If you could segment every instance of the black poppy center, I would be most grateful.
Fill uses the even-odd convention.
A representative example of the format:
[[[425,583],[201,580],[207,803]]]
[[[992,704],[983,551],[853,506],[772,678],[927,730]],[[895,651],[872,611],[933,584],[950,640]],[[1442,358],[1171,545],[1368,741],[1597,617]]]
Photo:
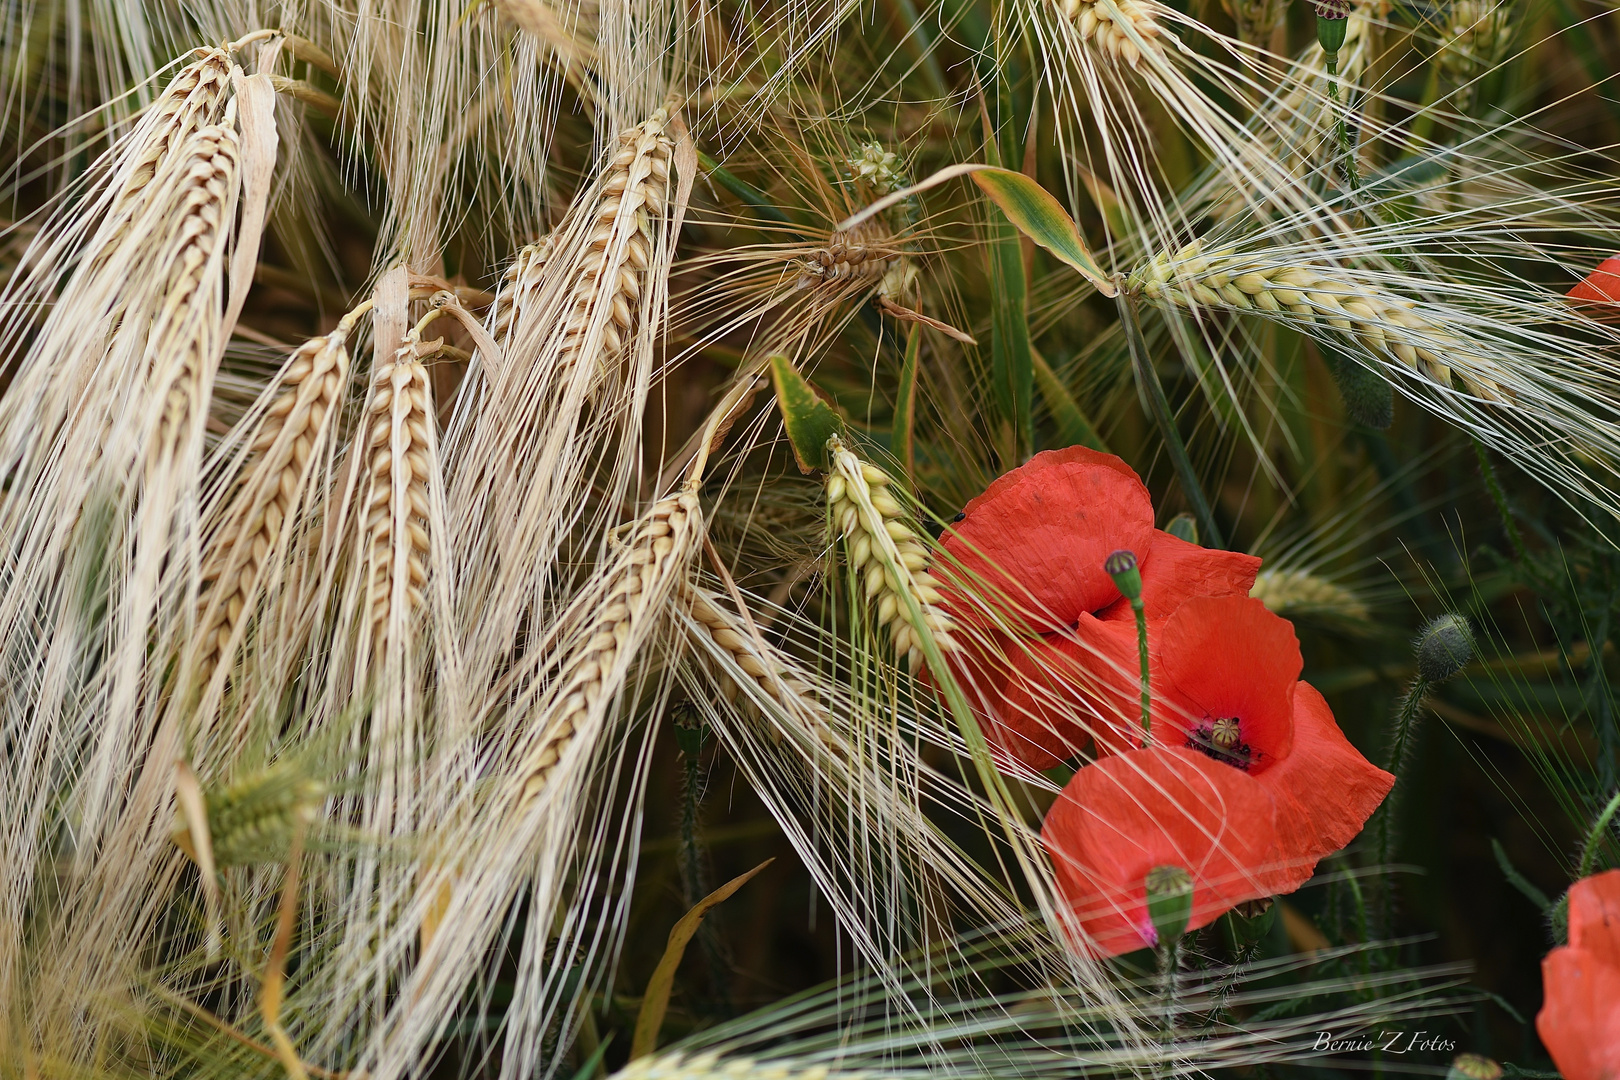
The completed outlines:
[[[1205,754],[1213,759],[1248,772],[1254,760],[1259,756],[1243,739],[1240,720],[1236,717],[1206,717],[1187,734],[1186,746]]]

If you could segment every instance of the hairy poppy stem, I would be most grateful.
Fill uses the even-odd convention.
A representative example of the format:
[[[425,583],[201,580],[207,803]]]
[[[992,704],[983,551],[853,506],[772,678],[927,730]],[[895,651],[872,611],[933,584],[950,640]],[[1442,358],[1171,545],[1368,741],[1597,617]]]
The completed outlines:
[[[1381,868],[1386,866],[1391,856],[1393,843],[1393,818],[1412,750],[1417,722],[1431,685],[1421,674],[1413,680],[1401,702],[1393,729],[1390,749],[1384,768],[1396,777],[1395,785],[1376,814],[1375,837],[1375,865]],[[1379,885],[1379,934],[1388,934],[1393,920],[1393,889],[1386,879]]]
[[[1513,516],[1495,469],[1487,454],[1484,446],[1476,437],[1470,440],[1480,467],[1482,478],[1501,519],[1508,539],[1518,560],[1522,563],[1526,561],[1527,554],[1522,535]]]
[[[1597,856],[1602,840],[1607,834],[1609,827],[1620,808],[1620,792],[1617,792],[1607,804],[1594,824],[1585,843],[1576,880],[1590,876],[1595,868]]]

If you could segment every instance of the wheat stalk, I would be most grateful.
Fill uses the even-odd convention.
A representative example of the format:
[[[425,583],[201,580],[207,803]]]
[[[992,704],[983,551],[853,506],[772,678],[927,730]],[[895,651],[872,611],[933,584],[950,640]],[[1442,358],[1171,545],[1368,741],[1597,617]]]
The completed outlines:
[[[877,624],[889,627],[893,650],[915,669],[922,659],[921,635],[930,633],[943,651],[955,648],[950,636],[954,623],[938,605],[941,599],[937,581],[928,573],[929,555],[903,507],[889,489],[893,479],[883,469],[862,460],[835,435],[827,445],[832,468],[825,489],[832,522],[845,540],[850,566],[860,575],[866,601],[875,603]]]
[[[225,515],[225,523],[213,547],[205,553],[202,579],[208,590],[200,625],[200,677],[206,679],[220,665],[243,614],[251,605],[268,559],[286,533],[318,456],[331,431],[348,384],[350,361],[345,342],[363,308],[350,313],[331,334],[312,339],[297,349],[277,380],[281,391],[263,415],[249,451],[256,455]]]
[[[1511,396],[1490,373],[1498,369],[1498,363],[1474,351],[1464,339],[1424,315],[1411,300],[1385,294],[1372,285],[1346,279],[1336,270],[1300,265],[1282,265],[1262,257],[1227,250],[1206,254],[1198,241],[1173,254],[1164,253],[1130,275],[1127,287],[1154,299],[1162,298],[1191,309],[1222,308],[1277,317],[1299,316],[1310,326],[1344,333],[1375,356],[1391,358],[1441,387],[1450,388],[1454,371],[1465,389],[1482,400],[1501,403]]]
[[[542,725],[542,735],[522,763],[519,808],[527,807],[542,793],[590,711],[618,689],[633,658],[635,644],[645,640],[658,605],[664,602],[701,535],[701,516],[696,493],[689,487],[658,502],[636,523],[605,576],[600,590],[590,590],[593,612],[579,635],[582,641],[565,656],[552,695],[557,702]]]

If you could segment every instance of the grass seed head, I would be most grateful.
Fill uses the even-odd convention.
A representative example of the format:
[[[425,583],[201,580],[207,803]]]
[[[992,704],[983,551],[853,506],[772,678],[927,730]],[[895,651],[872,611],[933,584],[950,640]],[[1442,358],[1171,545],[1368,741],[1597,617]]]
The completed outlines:
[[[1156,52],[1162,48],[1158,40],[1161,29],[1154,16],[1149,0],[1058,0],[1059,8],[1065,18],[1074,24],[1082,41],[1094,42],[1116,61],[1122,59],[1133,68],[1138,67],[1141,57],[1141,48],[1131,35],[1131,30],[1150,49]]]

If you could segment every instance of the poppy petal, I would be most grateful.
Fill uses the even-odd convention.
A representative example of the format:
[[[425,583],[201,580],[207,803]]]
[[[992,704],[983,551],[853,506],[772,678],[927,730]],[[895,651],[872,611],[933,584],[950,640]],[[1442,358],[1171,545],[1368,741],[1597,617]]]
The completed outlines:
[[[1070,685],[1084,676],[1070,658],[1043,638],[1018,639],[992,631],[975,629],[960,635],[963,648],[949,655],[950,666],[989,742],[1006,757],[1036,771],[1053,767],[1083,750],[1090,742],[1090,735],[1078,721],[1078,687]],[[925,671],[925,681],[933,682]]]
[[[1195,597],[1185,602],[1166,620],[1160,636],[1159,655],[1164,676],[1166,708],[1154,710],[1164,723],[1166,745],[1178,745],[1177,732],[1186,739],[1201,720],[1234,717],[1240,721],[1240,739],[1253,750],[1250,771],[1258,774],[1287,756],[1293,744],[1293,690],[1304,662],[1291,623],[1269,611],[1261,601],[1245,597]]]
[[[1606,259],[1583,279],[1571,288],[1566,294],[1570,299],[1598,303],[1620,303],[1620,255]]]
[[[1296,683],[1293,702],[1294,740],[1290,753],[1256,777],[1276,799],[1281,850],[1278,893],[1290,892],[1309,879],[1319,859],[1343,848],[1355,838],[1394,785],[1394,776],[1369,762],[1343,735],[1321,693],[1304,681]]]
[[[1145,613],[1150,621],[1167,617],[1186,601],[1199,596],[1248,596],[1261,566],[1260,558],[1241,553],[1207,548],[1188,542],[1161,530],[1155,530],[1147,559],[1141,567]],[[1135,621],[1129,603],[1122,598],[1097,614],[1104,621]]]
[[[1620,870],[1611,870],[1577,881],[1569,891],[1568,918],[1568,941],[1570,946],[1590,952],[1609,965],[1620,970]]]
[[[951,592],[979,592],[990,597],[1004,596],[1013,609],[1003,614],[1028,618],[1038,632],[1051,632],[1073,624],[1081,613],[1096,611],[1120,597],[1102,563],[1111,552],[1127,548],[1143,559],[1151,542],[1153,514],[1149,494],[1135,473],[1120,459],[1082,447],[1038,453],[1029,462],[999,478],[966,506],[964,519],[948,530],[942,543],[952,560],[942,560],[936,570]],[[947,595],[946,605],[961,622],[985,626],[990,620],[961,595]]]
[[[1058,893],[1084,933],[1076,947],[1097,956],[1117,955],[1157,943],[1146,909],[1145,875],[1158,866],[1179,866],[1193,878],[1194,892],[1189,930],[1205,925],[1241,901],[1269,894],[1266,882],[1252,870],[1264,860],[1275,843],[1273,802],[1255,779],[1189,751],[1144,749],[1102,759],[1078,771],[1047,815],[1042,831],[1042,842],[1053,860]]]
[[[1542,962],[1544,1004],[1536,1020],[1537,1033],[1565,1080],[1611,1080],[1620,1075],[1620,970],[1585,948],[1565,947],[1554,949]]]

